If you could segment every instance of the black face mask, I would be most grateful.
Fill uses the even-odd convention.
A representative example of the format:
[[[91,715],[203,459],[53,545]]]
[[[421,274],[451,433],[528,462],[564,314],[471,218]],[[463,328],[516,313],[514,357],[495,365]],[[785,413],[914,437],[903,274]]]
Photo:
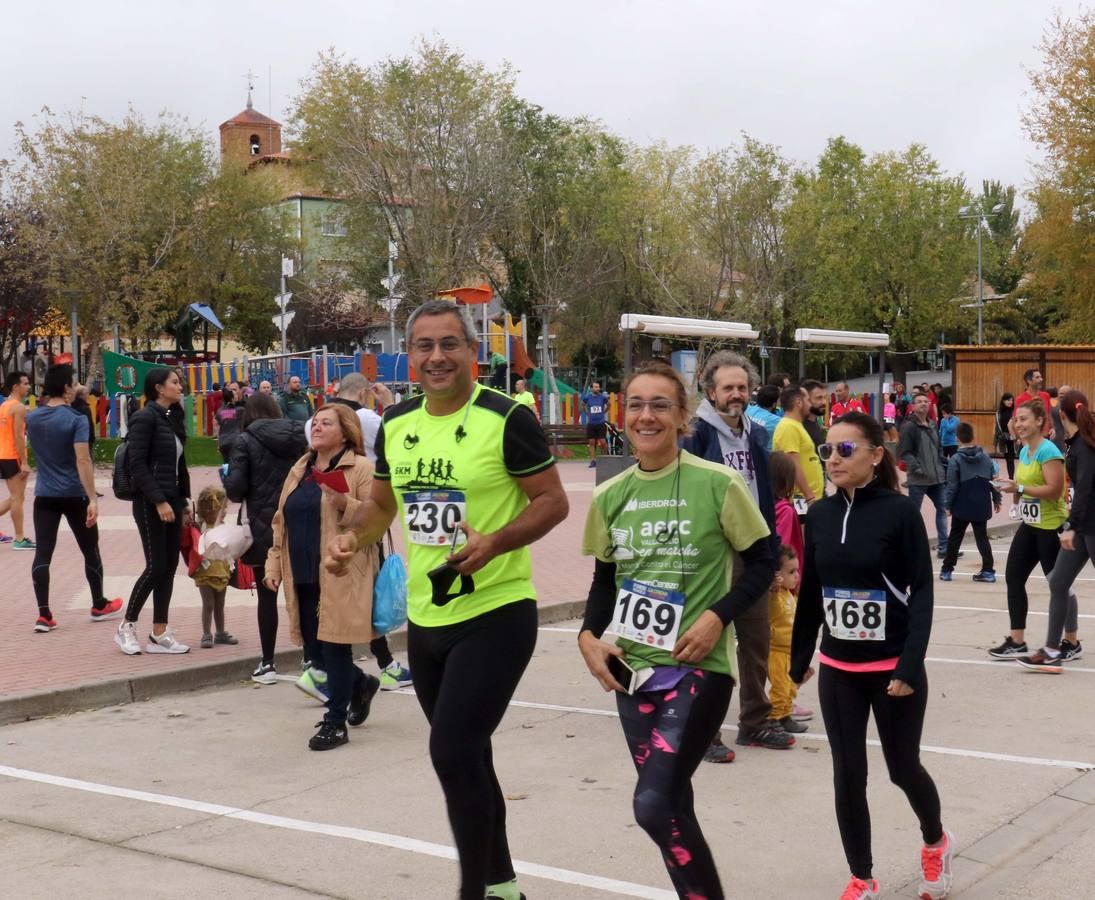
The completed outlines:
[[[432,586],[432,603],[437,606],[444,606],[453,600],[473,592],[475,588],[473,577],[469,575],[463,575],[447,563],[445,563],[428,572],[428,577]],[[460,589],[454,593],[450,593],[452,586],[458,575],[460,579]]]

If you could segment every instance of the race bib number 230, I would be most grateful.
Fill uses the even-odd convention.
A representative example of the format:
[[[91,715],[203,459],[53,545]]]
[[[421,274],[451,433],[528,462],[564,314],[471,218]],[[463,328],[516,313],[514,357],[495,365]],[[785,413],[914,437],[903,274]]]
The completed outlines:
[[[676,643],[684,608],[685,596],[681,592],[664,589],[625,578],[618,592],[612,623],[609,629],[620,637],[639,643],[670,650]]]
[[[458,527],[466,518],[466,502],[464,493],[457,491],[422,491],[403,494],[404,516],[408,539],[411,543],[432,546],[451,545],[455,541],[456,546],[467,540]]]
[[[878,590],[836,588],[824,587],[822,592],[825,620],[831,634],[840,640],[865,641],[884,641],[886,637],[886,596],[884,591]]]

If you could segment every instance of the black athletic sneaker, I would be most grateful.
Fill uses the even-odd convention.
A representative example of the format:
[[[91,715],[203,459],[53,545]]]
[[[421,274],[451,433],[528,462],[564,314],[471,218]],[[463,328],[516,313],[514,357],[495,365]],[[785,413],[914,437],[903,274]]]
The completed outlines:
[[[785,732],[792,734],[797,733],[803,733],[808,730],[808,726],[804,723],[794,719],[791,715],[779,719],[779,723]]]
[[[1011,660],[1028,655],[1029,651],[1025,642],[1017,643],[1008,634],[1005,638],[1003,643],[988,650],[989,655],[997,659]]]
[[[716,736],[705,752],[703,759],[705,762],[717,764],[725,764],[732,763],[735,758],[735,751],[725,745],[722,741],[720,735]]]
[[[1062,639],[1059,646],[1061,656],[1061,660],[1065,662],[1080,659],[1083,655],[1082,644],[1078,641],[1074,644],[1072,642]]]
[[[345,725],[338,725],[324,721],[317,723],[318,731],[309,740],[309,748],[316,751],[330,750],[348,742],[348,732]]]
[[[1062,674],[1061,656],[1051,657],[1043,650],[1039,650],[1032,654],[1020,657],[1016,660],[1021,667],[1029,670],[1049,674]]]
[[[795,744],[795,738],[784,730],[778,723],[770,720],[755,729],[749,729],[739,726],[736,743],[743,746],[756,746],[782,750],[789,749]]]
[[[372,700],[381,686],[378,677],[366,674],[365,679],[355,690],[349,704],[347,723],[352,726],[358,726],[364,723],[369,714]]]

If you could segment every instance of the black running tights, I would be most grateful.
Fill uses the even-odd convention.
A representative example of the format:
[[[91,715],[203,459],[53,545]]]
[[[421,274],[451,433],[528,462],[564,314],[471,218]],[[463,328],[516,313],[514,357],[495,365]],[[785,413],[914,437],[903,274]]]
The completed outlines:
[[[872,878],[871,825],[866,793],[868,770],[866,739],[868,719],[872,710],[891,781],[904,791],[919,822],[924,844],[936,843],[943,835],[939,795],[932,779],[919,761],[920,742],[927,700],[927,687],[904,697],[892,697],[886,693],[893,672],[849,672],[821,664],[819,676],[819,700],[833,760],[836,814],[845,854],[852,874],[863,879]]]
[[[527,598],[454,625],[435,627],[408,626],[408,652],[418,700],[430,724],[429,752],[444,793],[461,867],[460,900],[483,900],[487,884],[495,884],[515,878],[505,828],[506,806],[493,766],[491,740],[535,648],[538,623],[536,601]]]
[[[136,622],[149,595],[153,597],[154,611],[153,624],[167,624],[174,577],[180,557],[181,523],[182,502],[175,500],[169,500],[174,510],[174,520],[169,523],[161,520],[155,504],[141,497],[132,503],[133,514],[141,540],[145,558],[145,568],[134,584],[125,615],[125,622]]]
[[[1044,574],[1048,576],[1053,569],[1060,549],[1059,535],[1055,530],[1034,527],[1022,521],[1014,534],[1007,558],[1005,575],[1010,626],[1012,630],[1025,630],[1028,611],[1028,598],[1026,583],[1035,567],[1039,564]]]
[[[726,715],[734,682],[728,675],[695,670],[684,677],[672,690],[616,695],[622,728],[639,777],[632,800],[635,819],[662,851],[663,861],[679,897],[723,900],[724,894],[713,858],[695,814],[691,779]]]
[[[264,585],[265,567],[263,563],[253,567],[255,573],[257,598],[257,619],[263,663],[273,663],[279,622],[279,614],[277,602],[277,591],[272,591]]]
[[[35,497],[33,508],[34,531],[36,540],[36,550],[32,567],[32,580],[40,616],[52,617],[49,607],[50,566],[55,549],[57,536],[62,516],[67,521],[84,559],[85,574],[90,590],[92,605],[101,610],[103,604],[103,567],[99,549],[97,525],[86,527],[88,499],[84,497],[43,497]]]

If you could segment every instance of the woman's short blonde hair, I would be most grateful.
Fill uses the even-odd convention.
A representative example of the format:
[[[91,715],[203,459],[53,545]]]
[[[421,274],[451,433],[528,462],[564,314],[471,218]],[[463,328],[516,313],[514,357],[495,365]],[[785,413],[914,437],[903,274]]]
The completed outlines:
[[[318,409],[314,415],[318,416],[322,412],[333,412],[337,419],[345,443],[354,450],[357,455],[365,456],[362,431],[359,420],[354,410],[342,403],[327,403]]]

